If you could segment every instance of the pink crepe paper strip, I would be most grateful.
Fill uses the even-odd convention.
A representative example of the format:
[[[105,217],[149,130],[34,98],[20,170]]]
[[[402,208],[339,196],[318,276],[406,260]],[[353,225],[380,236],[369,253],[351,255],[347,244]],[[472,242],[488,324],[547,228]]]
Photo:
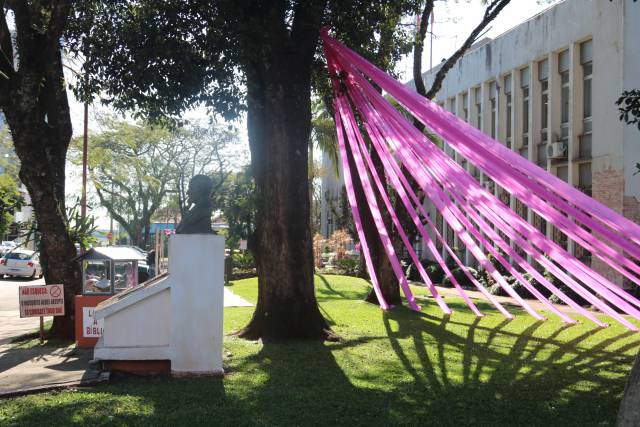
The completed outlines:
[[[366,93],[375,108],[369,108],[357,92],[363,90],[348,79],[351,96],[361,113],[365,114],[365,126],[381,158],[391,154],[376,141],[382,133],[396,149],[396,154],[477,259],[505,289],[502,276],[491,271],[492,267],[467,232],[472,234],[495,255],[499,255],[488,240],[467,220],[467,215],[503,250],[520,266],[539,280],[540,275],[499,236],[483,218],[492,221],[505,234],[584,298],[632,330],[638,329],[597,299],[570,276],[574,276],[603,296],[612,304],[637,318],[640,313],[626,302],[639,306],[638,301],[580,262],[510,210],[500,201],[482,187],[465,171],[421,135],[416,138],[415,129],[403,119],[389,120],[393,126],[387,126],[375,118],[375,111],[384,109],[375,98],[376,94]],[[564,216],[556,207],[562,209],[630,254],[640,255],[640,227],[576,190],[492,140],[469,125],[415,94],[328,36],[325,30],[323,34],[325,50],[333,63],[344,69],[356,67],[392,95],[412,113],[504,188],[527,204],[542,216],[616,270],[637,283],[639,279],[629,271],[640,272],[639,266]],[[543,278],[540,282],[569,303],[568,297]],[[498,258],[522,283],[526,286],[526,280],[503,259]],[[569,276],[543,255],[549,255],[558,265],[567,268]],[[579,312],[599,324],[604,325],[580,307]],[[364,144],[353,134],[349,138],[351,144]],[[541,316],[521,302],[528,311],[537,318]],[[398,176],[394,175],[394,188],[398,191]],[[536,195],[526,191],[527,187],[535,189]],[[347,108],[348,102],[343,96],[343,108]],[[554,309],[566,321],[573,321]],[[401,174],[402,186],[408,186]],[[544,252],[539,254],[534,245]],[[344,157],[345,173],[348,167]],[[378,122],[371,126],[372,118]],[[355,71],[354,77],[362,77]],[[428,194],[428,188],[436,194]],[[466,215],[460,209],[466,210]]]

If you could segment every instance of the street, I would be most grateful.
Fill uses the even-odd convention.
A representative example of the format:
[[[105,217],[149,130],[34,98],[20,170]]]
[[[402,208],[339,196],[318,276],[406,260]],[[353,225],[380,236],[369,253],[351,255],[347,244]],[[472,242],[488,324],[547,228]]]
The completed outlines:
[[[0,279],[0,346],[10,342],[12,338],[34,330],[38,328],[39,322],[38,317],[21,319],[19,314],[18,293],[19,286],[38,285],[45,285],[44,278],[35,280],[15,278],[9,279]],[[49,319],[45,317],[45,321]]]

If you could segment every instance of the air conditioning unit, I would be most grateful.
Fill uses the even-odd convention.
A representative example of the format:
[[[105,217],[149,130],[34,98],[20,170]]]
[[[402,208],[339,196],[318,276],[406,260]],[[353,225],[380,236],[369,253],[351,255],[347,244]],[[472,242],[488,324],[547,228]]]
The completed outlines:
[[[568,147],[566,142],[554,142],[547,145],[547,157],[551,159],[560,159],[567,158]]]

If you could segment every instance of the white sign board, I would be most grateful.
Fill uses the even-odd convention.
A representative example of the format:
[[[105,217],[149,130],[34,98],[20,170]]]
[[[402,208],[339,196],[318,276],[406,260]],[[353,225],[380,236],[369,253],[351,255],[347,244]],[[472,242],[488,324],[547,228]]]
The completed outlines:
[[[90,338],[98,338],[102,336],[103,331],[104,319],[94,319],[94,313],[95,307],[83,307],[83,327],[82,331],[83,337]]]
[[[19,287],[19,295],[20,317],[62,316],[65,312],[64,301],[64,294],[63,285],[56,285],[30,286],[23,286]]]

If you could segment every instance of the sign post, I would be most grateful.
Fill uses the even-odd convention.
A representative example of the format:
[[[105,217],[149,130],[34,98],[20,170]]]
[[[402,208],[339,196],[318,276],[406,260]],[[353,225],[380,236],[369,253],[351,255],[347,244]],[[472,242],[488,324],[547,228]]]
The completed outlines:
[[[52,285],[19,286],[19,296],[20,318],[33,317],[40,317],[40,341],[44,342],[44,316],[61,316],[65,313],[63,284],[56,284]]]

